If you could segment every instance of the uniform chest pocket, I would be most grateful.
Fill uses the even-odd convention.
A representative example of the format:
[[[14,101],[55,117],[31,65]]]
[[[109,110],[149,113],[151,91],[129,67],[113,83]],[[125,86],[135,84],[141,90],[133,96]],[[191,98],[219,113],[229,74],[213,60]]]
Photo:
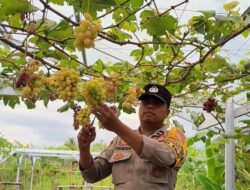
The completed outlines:
[[[154,183],[165,184],[169,183],[169,173],[168,168],[160,167],[155,165],[148,161],[143,161],[143,165],[144,165],[146,171],[145,172],[144,181],[150,183]]]
[[[129,165],[130,163],[131,156],[131,152],[129,151],[114,151],[114,152],[109,161],[111,164],[112,162],[112,180],[113,184],[117,185],[118,184],[122,184],[128,182]]]

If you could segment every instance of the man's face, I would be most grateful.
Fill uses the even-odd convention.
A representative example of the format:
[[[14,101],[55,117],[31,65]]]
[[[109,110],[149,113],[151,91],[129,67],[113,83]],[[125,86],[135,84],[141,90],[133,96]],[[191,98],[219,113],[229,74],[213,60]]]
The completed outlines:
[[[167,103],[165,103],[159,99],[153,96],[148,96],[142,100],[139,108],[139,116],[141,123],[154,124],[158,125],[163,123],[164,119],[168,116],[169,112],[169,110],[166,104]]]

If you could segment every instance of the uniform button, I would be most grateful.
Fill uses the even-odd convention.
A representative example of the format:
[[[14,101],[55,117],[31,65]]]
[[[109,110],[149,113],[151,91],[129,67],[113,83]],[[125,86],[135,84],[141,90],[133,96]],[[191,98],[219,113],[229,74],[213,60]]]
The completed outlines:
[[[161,172],[159,168],[154,168],[152,172],[152,176],[156,177],[160,177],[161,176]]]

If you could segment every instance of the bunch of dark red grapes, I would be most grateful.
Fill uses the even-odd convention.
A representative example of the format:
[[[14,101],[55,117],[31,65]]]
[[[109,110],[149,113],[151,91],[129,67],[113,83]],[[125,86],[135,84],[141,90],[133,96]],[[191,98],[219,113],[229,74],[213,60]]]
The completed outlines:
[[[217,101],[213,98],[208,98],[206,102],[204,102],[203,106],[203,110],[208,112],[209,114],[211,111],[215,111],[214,110],[217,105]]]

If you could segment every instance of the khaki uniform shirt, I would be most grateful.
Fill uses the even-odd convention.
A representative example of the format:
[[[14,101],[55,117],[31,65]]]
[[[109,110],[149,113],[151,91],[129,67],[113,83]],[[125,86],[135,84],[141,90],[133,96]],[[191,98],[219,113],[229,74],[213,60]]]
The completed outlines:
[[[87,182],[92,183],[96,182],[112,174],[112,181],[116,190],[147,190],[152,189],[163,190],[173,190],[175,186],[177,173],[186,156],[186,138],[180,129],[174,128],[168,131],[163,127],[148,137],[143,134],[143,146],[141,154],[139,155],[119,137],[115,137],[111,143],[99,156],[94,159],[92,167],[81,172],[83,177]]]

